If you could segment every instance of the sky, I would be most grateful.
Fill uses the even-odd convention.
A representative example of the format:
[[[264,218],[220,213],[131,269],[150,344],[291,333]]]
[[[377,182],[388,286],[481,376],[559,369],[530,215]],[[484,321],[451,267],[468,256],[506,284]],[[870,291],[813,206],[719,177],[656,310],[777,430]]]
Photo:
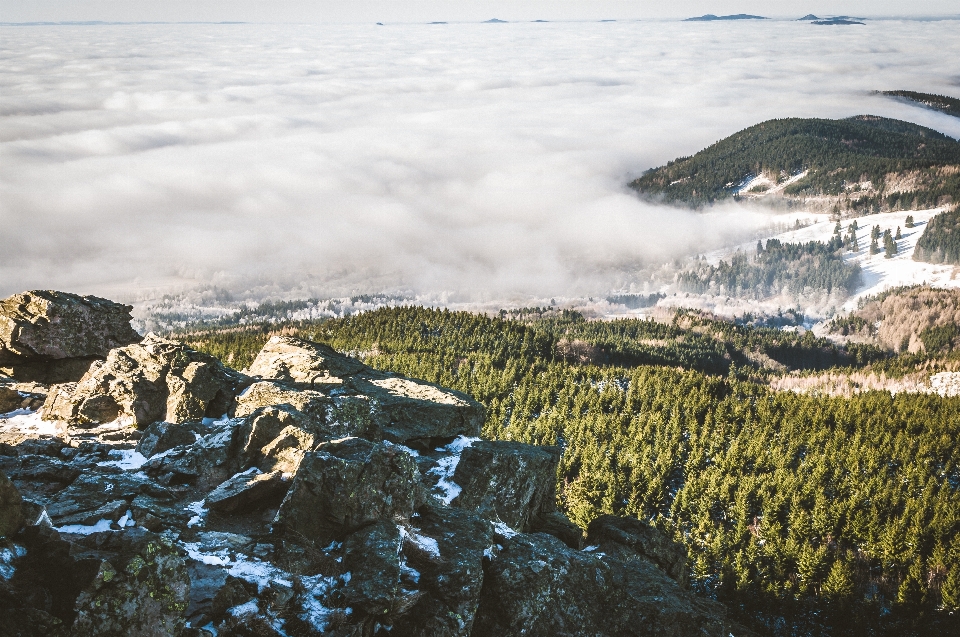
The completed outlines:
[[[165,0],[151,3],[131,0],[0,0],[0,22],[45,21],[233,21],[310,23],[387,21],[406,22],[449,20],[475,21],[496,18],[507,20],[573,20],[681,18],[711,13],[720,15],[742,13],[770,16],[798,18],[809,13],[830,15],[897,16],[911,15],[928,16],[960,14],[956,0],[914,0],[907,3],[900,0],[807,0],[803,2],[771,2],[767,0],[681,0],[667,3],[663,2],[615,0],[350,0],[232,0]]]
[[[747,126],[774,117],[847,117],[865,112],[914,121],[960,138],[960,120],[871,94],[876,89],[912,89],[960,96],[960,42],[956,22],[876,21],[861,27],[822,27],[787,21],[722,24],[663,22],[531,24],[135,25],[0,27],[0,296],[35,288],[54,288],[127,300],[213,285],[247,299],[305,297],[395,291],[482,300],[649,291],[648,266],[742,241],[770,223],[768,211],[725,205],[705,214],[640,201],[625,185],[645,170],[696,151]]]

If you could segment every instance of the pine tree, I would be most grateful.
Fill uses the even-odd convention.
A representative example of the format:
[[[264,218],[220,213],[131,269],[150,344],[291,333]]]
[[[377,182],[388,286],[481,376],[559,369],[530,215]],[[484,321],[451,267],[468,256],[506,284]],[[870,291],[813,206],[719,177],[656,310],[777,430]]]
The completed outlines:
[[[914,218],[911,214],[906,217],[905,227],[909,228],[913,228],[915,224],[914,223]]]
[[[883,238],[885,258],[891,258],[897,254],[897,247],[895,242],[889,229],[886,229],[883,234]]]
[[[894,238],[897,240],[903,239],[902,238],[901,228],[898,225],[896,233]]]
[[[872,255],[879,254],[880,250],[878,242],[878,238],[872,236],[871,239],[870,249],[870,254]]]
[[[853,575],[852,568],[845,558],[841,557],[834,562],[822,588],[824,594],[829,597],[835,599],[841,599],[849,597],[854,592]]]

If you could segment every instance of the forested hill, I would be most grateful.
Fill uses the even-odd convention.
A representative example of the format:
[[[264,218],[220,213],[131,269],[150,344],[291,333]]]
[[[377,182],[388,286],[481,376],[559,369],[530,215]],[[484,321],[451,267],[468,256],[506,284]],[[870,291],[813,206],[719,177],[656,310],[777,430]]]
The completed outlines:
[[[806,175],[783,188],[783,195],[801,197],[824,195],[842,196],[855,187],[858,194],[865,188],[875,196],[868,205],[894,208],[936,202],[945,196],[960,201],[960,179],[955,171],[943,169],[960,164],[960,143],[934,130],[902,121],[866,115],[841,120],[792,118],[769,120],[736,133],[689,157],[682,157],[649,171],[629,185],[641,194],[668,202],[698,206],[741,195],[745,185],[758,175],[768,175],[775,185],[806,170]],[[885,183],[900,176],[898,187],[885,189]],[[903,193],[910,193],[909,203],[904,200]]]
[[[902,98],[960,118],[960,99],[937,94],[931,94],[908,91],[898,90],[896,91],[881,91],[880,93],[888,96]]]

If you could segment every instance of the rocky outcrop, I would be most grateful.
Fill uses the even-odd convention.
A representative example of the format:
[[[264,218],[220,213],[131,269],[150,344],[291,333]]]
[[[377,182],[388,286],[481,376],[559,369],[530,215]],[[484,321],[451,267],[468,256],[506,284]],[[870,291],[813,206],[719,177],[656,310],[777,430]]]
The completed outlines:
[[[369,368],[361,362],[337,352],[328,346],[291,337],[275,336],[269,339],[253,362],[246,371],[249,375],[267,379],[273,379],[295,385],[301,388],[328,390],[343,387],[344,380],[362,372],[370,372]]]
[[[181,634],[185,624],[184,613],[188,604],[190,583],[185,563],[180,552],[170,540],[140,529],[134,528],[122,533],[97,534],[81,544],[94,555],[106,554],[107,559],[101,559],[95,574],[83,589],[75,602],[76,616],[70,634],[79,637],[162,637]]]
[[[20,408],[23,402],[23,397],[19,391],[6,386],[0,385],[0,413],[6,413]]]
[[[53,291],[30,291],[0,300],[0,371],[19,380],[49,383],[75,381],[82,377],[94,360],[103,360],[112,349],[137,342],[142,338],[130,326],[132,307],[92,296],[85,296]]]
[[[95,363],[77,384],[56,385],[51,391],[51,395],[43,409],[43,417],[48,420],[60,420],[73,424],[97,424],[123,418],[138,426],[144,427],[159,420],[177,423],[221,416],[231,408],[235,397],[249,382],[244,376],[225,367],[214,357],[197,352],[179,343],[149,335],[140,343],[112,350],[104,361]]]
[[[651,526],[637,519],[606,515],[601,515],[590,523],[587,533],[586,543],[607,555],[626,561],[647,561],[652,562],[682,586],[686,586],[688,579],[685,549]]]
[[[474,636],[519,635],[551,637],[559,635],[596,636],[600,635],[687,637],[691,635],[733,635],[720,604],[697,598],[681,589],[674,581],[649,563],[631,564],[593,552],[572,550],[555,538],[539,534],[501,538],[503,548],[495,558],[486,562],[481,597],[473,632]]]
[[[6,475],[0,472],[0,538],[13,536],[20,528],[23,520],[22,507],[22,497],[18,490]]]
[[[306,454],[299,466],[291,488],[278,513],[277,527],[282,534],[300,539],[317,547],[325,546],[366,525],[381,519],[400,521],[409,519],[422,495],[417,465],[409,454],[392,446],[359,438],[349,438],[320,444],[315,451]]]
[[[354,359],[338,353],[326,346],[291,337],[274,336],[265,345],[246,373],[302,389],[312,389],[326,392],[344,415],[331,414],[327,420],[329,426],[357,430],[360,426],[355,420],[368,414],[372,424],[384,439],[427,451],[439,442],[461,436],[478,436],[484,416],[483,407],[464,394],[422,381],[376,371]],[[367,407],[356,401],[356,396],[369,403]],[[253,404],[263,407],[263,401]],[[359,435],[344,431],[344,435]]]
[[[686,590],[686,555],[683,548],[640,520],[601,515],[585,534],[555,508],[559,449],[477,438],[484,410],[467,396],[420,381],[379,372],[323,346],[287,337],[271,339],[245,377],[178,343],[150,336],[141,343],[114,348],[76,384],[55,386],[40,417],[28,407],[0,419],[0,602],[0,615],[17,635],[185,637],[283,635],[350,637],[385,633],[405,637],[548,635],[690,635],[740,637],[747,633],[724,618],[723,607]]]
[[[541,447],[505,441],[478,441],[463,450],[452,480],[461,488],[461,493],[451,502],[455,506],[476,511],[486,511],[513,529],[522,532],[528,531],[532,517],[551,512],[556,510],[556,470],[560,455],[559,449],[552,447]]]

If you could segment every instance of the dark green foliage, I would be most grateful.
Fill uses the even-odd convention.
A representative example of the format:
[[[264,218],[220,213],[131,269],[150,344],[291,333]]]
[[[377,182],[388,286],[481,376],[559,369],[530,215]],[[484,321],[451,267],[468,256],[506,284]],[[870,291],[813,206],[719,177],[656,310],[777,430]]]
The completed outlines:
[[[909,228],[913,228],[915,225],[914,221],[914,217],[911,215],[907,215],[906,219],[905,220],[905,227]]]
[[[918,242],[913,256],[914,260],[933,263],[960,264],[960,207],[956,207],[951,211],[943,212],[933,217],[927,224]]]
[[[418,308],[395,308],[319,323],[298,323],[299,334],[363,356],[369,364],[469,392],[488,407],[485,436],[564,447],[558,478],[558,498],[565,511],[581,526],[603,512],[650,520],[687,545],[696,587],[718,595],[738,617],[776,635],[906,635],[947,634],[958,628],[946,611],[960,605],[960,399],[925,395],[869,393],[850,399],[780,393],[742,379],[745,369],[735,360],[724,377],[676,367],[679,356],[710,368],[716,357],[751,351],[769,356],[791,349],[795,360],[829,353],[829,344],[814,337],[718,322],[694,312],[678,312],[671,325],[642,321],[589,322],[574,312],[528,310],[526,322]],[[266,327],[239,332],[194,334],[186,338],[201,349],[247,361],[267,336]],[[559,342],[582,340],[617,366],[570,363],[558,356]],[[627,364],[657,352],[671,367]],[[832,348],[848,362],[854,354]]]
[[[941,111],[948,114],[960,117],[960,99],[941,95],[898,90],[899,91],[881,91],[880,93],[889,96],[902,98],[919,103],[930,108]]]
[[[776,176],[792,175],[808,169],[807,176],[785,188],[787,195],[841,195],[849,184],[869,181],[881,186],[887,174],[918,170],[924,173],[923,187],[916,192],[894,194],[887,198],[866,198],[856,204],[866,209],[883,206],[901,207],[938,201],[944,195],[960,201],[960,178],[953,174],[943,176],[937,167],[960,163],[960,143],[934,130],[906,122],[865,115],[842,120],[814,119],[785,119],[771,120],[751,127],[722,140],[691,157],[679,158],[662,167],[649,171],[630,185],[640,193],[669,202],[698,206],[731,197],[751,176],[763,173]]]
[[[647,295],[639,294],[629,294],[611,295],[605,299],[612,304],[620,304],[625,306],[629,309],[637,309],[654,306],[660,299],[665,298],[665,295],[660,293],[652,293]]]
[[[925,352],[929,354],[933,354],[951,351],[955,347],[960,336],[960,328],[954,323],[947,323],[947,324],[928,327],[921,331],[919,336],[923,343]]]
[[[722,294],[741,297],[746,296],[758,299],[778,295],[785,289],[796,296],[821,291],[829,294],[835,291],[845,294],[852,293],[861,282],[860,264],[849,265],[842,260],[841,250],[844,242],[837,232],[828,244],[812,241],[805,244],[783,243],[776,239],[770,239],[752,262],[744,253],[734,254],[729,264],[723,260],[716,266],[705,264],[679,274],[677,282],[680,289],[688,292]],[[855,241],[847,241],[848,245],[855,245]]]
[[[883,238],[885,257],[889,259],[896,255],[897,251],[897,247],[889,228],[883,231]]]

